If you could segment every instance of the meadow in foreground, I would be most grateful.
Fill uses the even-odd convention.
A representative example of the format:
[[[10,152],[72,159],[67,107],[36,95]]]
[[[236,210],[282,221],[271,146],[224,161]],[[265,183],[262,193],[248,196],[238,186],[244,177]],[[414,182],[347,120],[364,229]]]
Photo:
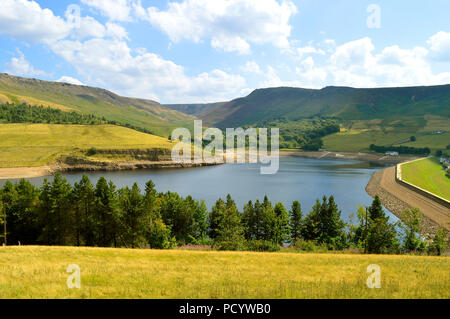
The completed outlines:
[[[446,298],[450,298],[450,259],[446,257],[338,254],[274,253],[198,251],[172,250],[145,250],[89,248],[22,246],[20,247],[0,247],[0,298]],[[381,266],[381,288],[369,289],[365,283],[369,275],[366,270],[371,263]],[[70,264],[78,264],[81,270],[81,289],[68,289],[66,282],[69,275],[66,270]]]

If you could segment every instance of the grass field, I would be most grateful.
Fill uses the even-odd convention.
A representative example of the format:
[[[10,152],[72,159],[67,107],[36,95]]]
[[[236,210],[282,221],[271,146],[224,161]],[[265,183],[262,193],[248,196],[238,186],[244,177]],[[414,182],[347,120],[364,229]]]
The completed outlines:
[[[173,250],[169,251],[58,247],[0,247],[0,298],[195,298],[418,298],[450,298],[450,257],[392,256],[374,255],[278,253],[194,251]],[[365,270],[373,263],[381,267],[381,289],[369,289],[366,284],[368,275]],[[68,289],[66,283],[69,274],[65,271],[70,264],[77,264],[81,270],[81,289]]]
[[[368,151],[371,144],[389,146],[387,145],[402,146],[406,146],[420,148],[429,147],[433,153],[438,149],[445,150],[446,146],[450,144],[450,131],[440,135],[422,135],[425,133],[388,131],[385,132],[377,130],[370,131],[358,130],[345,130],[341,132],[330,135],[323,138],[325,149],[333,151],[347,151],[351,152]],[[416,142],[407,142],[411,136],[416,136]]]
[[[402,178],[403,180],[419,187],[435,194],[448,200],[450,200],[450,178],[445,176],[445,172],[438,159],[433,157],[401,165],[402,167]]]
[[[86,150],[92,147],[100,149],[104,148],[108,149],[171,148],[173,144],[168,140],[161,137],[143,133],[123,127],[110,125],[66,125],[44,124],[0,124],[0,167],[21,167],[38,166],[43,165],[56,158],[62,155],[67,155],[82,150]]]

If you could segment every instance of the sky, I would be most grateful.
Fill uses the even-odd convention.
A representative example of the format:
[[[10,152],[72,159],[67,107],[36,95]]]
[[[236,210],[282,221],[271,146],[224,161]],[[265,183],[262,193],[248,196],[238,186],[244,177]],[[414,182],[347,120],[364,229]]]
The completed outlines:
[[[450,84],[450,0],[417,1],[409,0],[163,0],[0,0],[0,71],[13,75],[101,87],[125,96],[153,99],[161,103],[200,103],[224,101],[247,95],[257,88],[287,86],[319,89],[327,86],[380,87]]]

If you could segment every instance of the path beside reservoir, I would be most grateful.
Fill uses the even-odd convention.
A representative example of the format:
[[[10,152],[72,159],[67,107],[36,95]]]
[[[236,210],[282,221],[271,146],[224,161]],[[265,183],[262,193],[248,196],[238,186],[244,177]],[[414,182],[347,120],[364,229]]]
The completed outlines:
[[[422,212],[423,218],[423,226],[422,235],[427,236],[436,232],[439,227],[443,227],[450,231],[450,209],[398,183],[395,178],[395,167],[391,167],[386,169],[375,172],[366,188],[367,193],[372,196],[379,195],[383,205],[401,219],[401,214],[404,210],[412,208],[418,208]]]

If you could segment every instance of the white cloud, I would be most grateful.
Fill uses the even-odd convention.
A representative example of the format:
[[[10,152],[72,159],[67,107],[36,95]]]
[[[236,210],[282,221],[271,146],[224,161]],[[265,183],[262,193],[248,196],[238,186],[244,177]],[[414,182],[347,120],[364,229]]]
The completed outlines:
[[[126,0],[81,0],[82,3],[98,10],[105,16],[111,20],[118,21],[128,21],[132,20],[130,15],[132,10],[133,3],[136,1]]]
[[[85,85],[82,82],[77,79],[74,78],[69,76],[63,76],[56,81],[58,82],[67,83],[77,85]]]
[[[276,0],[185,0],[181,2],[170,2],[166,11],[162,11],[154,7],[149,7],[145,12],[142,7],[136,10],[140,17],[145,17],[151,24],[165,32],[174,43],[184,39],[198,43],[203,39],[211,39],[211,43],[215,48],[242,53],[249,53],[250,44],[271,44],[277,47],[284,48],[289,46],[288,38],[291,31],[289,20],[297,11],[295,5],[289,0],[284,0],[280,3]]]
[[[433,57],[440,60],[450,61],[450,33],[441,31],[430,37],[430,38],[427,42],[430,47],[430,50]]]
[[[220,37],[213,37],[211,41],[211,46],[216,49],[221,49],[226,52],[237,52],[242,55],[249,54],[251,50],[250,51],[250,46],[247,41],[246,41],[239,37],[222,37],[218,36]]]
[[[308,57],[300,63],[300,66],[296,67],[296,73],[300,79],[298,81],[300,82],[302,87],[313,88],[321,88],[325,82],[328,76],[328,74],[326,70],[322,68],[315,67],[315,63],[312,57]]]
[[[10,62],[6,63],[6,68],[5,72],[13,75],[30,76],[42,76],[46,75],[46,72],[39,70],[35,69],[25,58],[24,54],[19,50],[17,50],[19,57],[13,57]]]
[[[304,55],[316,54],[321,55],[325,55],[325,52],[321,49],[316,48],[312,46],[307,46],[303,47],[300,47],[295,49],[295,53],[299,59],[302,59]]]
[[[397,46],[392,46],[384,48],[380,53],[374,55],[375,47],[370,38],[366,37],[358,40],[349,42],[337,47],[335,52],[330,58],[329,65],[327,65],[328,72],[334,79],[335,85],[346,85],[358,87],[403,86],[426,85],[433,85],[442,84],[450,82],[450,73],[446,72],[436,74],[432,71],[429,59],[429,51],[422,47],[416,47],[412,49],[402,49]]]
[[[259,74],[262,72],[259,66],[256,62],[252,61],[247,61],[245,65],[241,67],[241,70],[246,73],[252,73]]]
[[[47,9],[42,9],[36,1],[16,0],[2,0],[0,14],[0,34],[5,34],[20,39],[28,40],[34,42],[49,42],[64,38],[70,33],[70,26],[62,18],[55,16],[51,10]]]
[[[65,13],[66,20],[59,16],[55,16],[50,9],[41,8],[39,4],[34,1],[22,0],[1,0],[0,21],[0,34],[8,35],[21,40],[47,44],[69,37],[80,39],[91,37],[99,38],[107,36],[121,39],[128,37],[124,28],[116,24],[107,23],[106,27],[90,16],[81,17],[75,12],[70,11],[69,6]]]
[[[52,45],[52,50],[78,69],[78,72],[91,84],[108,88],[125,95],[156,99],[157,97],[166,103],[181,102],[208,102],[232,98],[245,86],[245,80],[240,76],[227,73],[218,69],[192,76],[186,75],[184,68],[155,54],[141,51],[135,55],[124,41],[101,39],[91,39],[84,42],[63,40]]]

